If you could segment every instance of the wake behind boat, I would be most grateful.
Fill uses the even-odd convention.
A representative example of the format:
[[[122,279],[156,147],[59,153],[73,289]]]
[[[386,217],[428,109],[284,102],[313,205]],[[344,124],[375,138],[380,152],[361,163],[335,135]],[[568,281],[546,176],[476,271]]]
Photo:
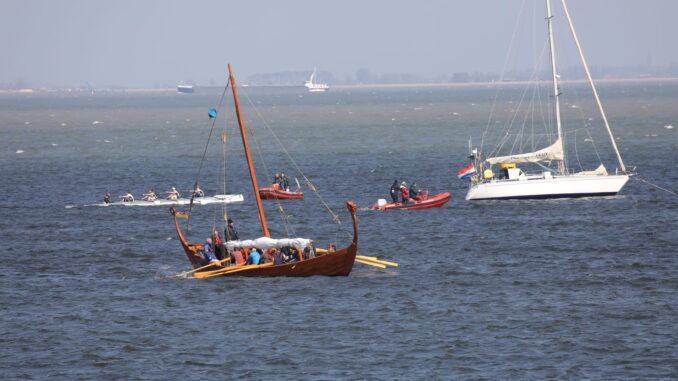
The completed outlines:
[[[176,200],[158,199],[151,201],[139,200],[129,201],[125,201],[106,203],[89,204],[84,206],[96,206],[100,207],[117,206],[139,207],[158,206],[166,207],[169,206],[183,206],[191,204],[191,198],[180,198]],[[244,198],[242,194],[218,194],[213,196],[197,197],[193,199],[193,204],[196,205],[223,204],[227,204],[243,202]]]

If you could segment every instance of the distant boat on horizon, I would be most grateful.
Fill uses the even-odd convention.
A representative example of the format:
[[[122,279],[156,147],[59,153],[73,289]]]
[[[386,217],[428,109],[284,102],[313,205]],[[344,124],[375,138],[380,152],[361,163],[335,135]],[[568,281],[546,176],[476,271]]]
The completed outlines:
[[[177,93],[193,93],[194,91],[194,86],[192,85],[184,85],[181,84],[177,85]]]
[[[327,84],[321,83],[315,83],[314,81],[316,74],[316,68],[314,68],[314,70],[311,75],[308,81],[306,81],[304,86],[307,88],[309,92],[324,92],[328,90],[329,88]]]

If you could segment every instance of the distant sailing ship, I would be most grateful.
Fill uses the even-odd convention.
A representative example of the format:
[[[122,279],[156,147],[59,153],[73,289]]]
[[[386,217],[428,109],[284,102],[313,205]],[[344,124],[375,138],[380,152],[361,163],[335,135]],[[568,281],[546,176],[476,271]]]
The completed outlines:
[[[314,70],[311,75],[308,81],[305,82],[305,86],[308,90],[310,92],[324,92],[328,90],[329,88],[327,84],[321,83],[315,83],[314,80],[316,76],[316,70],[314,67]]]
[[[194,91],[194,86],[192,85],[187,85],[179,84],[177,87],[177,93],[193,93]]]
[[[556,67],[556,56],[553,35],[551,4],[550,0],[546,0],[546,8],[552,79],[552,94],[557,132],[556,138],[549,146],[533,152],[499,156],[490,156],[483,160],[477,149],[472,150],[469,157],[472,161],[469,166],[459,171],[459,178],[471,178],[470,187],[466,196],[466,200],[565,198],[616,195],[628,181],[629,175],[623,162],[591,76],[565,2],[561,0],[563,8],[583,66],[619,164],[619,168],[615,174],[609,174],[602,163],[594,170],[573,172],[566,165],[563,134],[561,119],[559,77]],[[517,167],[516,163],[528,163],[538,165],[542,168],[542,172],[534,174],[527,174]],[[499,172],[496,177],[491,165],[499,165]],[[556,163],[556,168],[547,167],[551,163]]]

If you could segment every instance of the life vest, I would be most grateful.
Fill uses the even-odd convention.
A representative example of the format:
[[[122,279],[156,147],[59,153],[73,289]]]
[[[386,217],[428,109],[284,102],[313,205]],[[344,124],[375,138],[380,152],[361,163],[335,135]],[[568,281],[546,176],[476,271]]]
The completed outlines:
[[[400,190],[401,190],[401,195],[403,199],[405,199],[409,198],[409,194],[407,188],[403,186],[402,186]]]

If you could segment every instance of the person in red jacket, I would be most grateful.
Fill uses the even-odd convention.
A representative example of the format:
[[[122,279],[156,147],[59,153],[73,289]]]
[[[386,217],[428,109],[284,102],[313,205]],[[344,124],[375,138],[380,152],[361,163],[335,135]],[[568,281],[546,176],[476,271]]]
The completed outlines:
[[[403,181],[400,186],[400,188],[402,203],[406,203],[410,201],[407,185],[405,181]]]
[[[225,259],[225,249],[218,231],[215,226],[213,226],[212,231],[212,235],[211,235],[213,243],[215,255],[217,259],[221,260]]]

